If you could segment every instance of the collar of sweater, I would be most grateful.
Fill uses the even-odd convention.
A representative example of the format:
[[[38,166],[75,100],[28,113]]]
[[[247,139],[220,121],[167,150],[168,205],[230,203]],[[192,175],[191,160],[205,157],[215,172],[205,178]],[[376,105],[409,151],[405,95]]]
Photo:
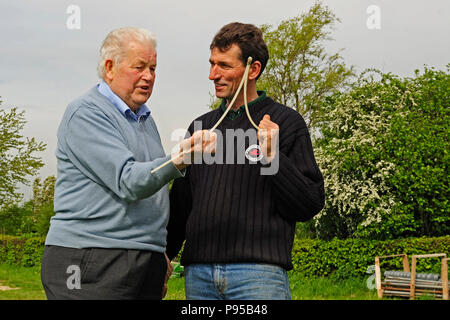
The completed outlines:
[[[245,113],[245,106],[241,105],[238,109],[234,110],[230,110],[227,115],[227,116],[230,120],[234,120],[236,119],[244,113]],[[264,91],[257,91],[258,96],[259,97],[254,100],[248,103],[249,108],[253,105],[261,101],[265,98],[266,98],[266,92]],[[226,104],[226,99],[222,99],[221,106],[220,104],[220,108],[224,113],[227,109]]]

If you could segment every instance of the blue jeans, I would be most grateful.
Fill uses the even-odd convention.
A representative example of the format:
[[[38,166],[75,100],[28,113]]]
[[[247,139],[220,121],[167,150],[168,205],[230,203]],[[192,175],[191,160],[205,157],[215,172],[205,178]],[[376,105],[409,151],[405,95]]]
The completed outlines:
[[[196,264],[185,266],[185,286],[186,298],[189,300],[199,300],[201,299],[212,300],[291,300],[288,276],[285,270],[278,266],[266,264],[244,263],[233,263],[229,264]]]

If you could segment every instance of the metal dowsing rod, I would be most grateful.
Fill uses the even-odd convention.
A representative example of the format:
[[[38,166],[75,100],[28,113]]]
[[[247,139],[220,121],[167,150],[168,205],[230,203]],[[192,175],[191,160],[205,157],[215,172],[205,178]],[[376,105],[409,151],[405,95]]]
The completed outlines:
[[[232,100],[224,113],[214,126],[208,132],[213,132],[219,125],[223,120],[231,109],[243,85],[244,87],[244,104],[247,116],[253,126],[258,130],[260,129],[255,123],[251,117],[248,109],[247,96],[247,89],[248,75],[249,71],[252,61],[252,57],[248,57],[246,68],[242,77],[241,81],[237,90]],[[151,171],[152,174],[159,170],[174,160],[172,158],[152,170]],[[175,158],[179,157],[191,152],[192,148],[188,149],[190,150],[179,152]]]

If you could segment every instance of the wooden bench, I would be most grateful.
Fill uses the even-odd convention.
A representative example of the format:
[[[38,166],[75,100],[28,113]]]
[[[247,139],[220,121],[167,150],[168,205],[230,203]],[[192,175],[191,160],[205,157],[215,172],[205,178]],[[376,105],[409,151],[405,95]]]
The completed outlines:
[[[377,293],[379,298],[386,296],[398,296],[413,299],[417,296],[424,295],[429,295],[446,300],[449,300],[448,273],[448,259],[445,253],[435,253],[437,254],[412,255],[411,272],[409,268],[408,258],[406,254],[401,254],[385,256],[379,256],[375,257],[375,272]],[[421,273],[416,273],[417,261],[418,258],[441,258],[441,274]],[[403,267],[403,271],[388,271],[384,272],[384,281],[381,276],[380,258],[392,258],[394,257],[402,257]]]

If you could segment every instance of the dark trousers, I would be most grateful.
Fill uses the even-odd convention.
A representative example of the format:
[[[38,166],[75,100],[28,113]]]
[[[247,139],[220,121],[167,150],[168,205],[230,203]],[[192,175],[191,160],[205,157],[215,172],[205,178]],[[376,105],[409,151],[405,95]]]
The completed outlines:
[[[106,299],[111,300],[140,299],[162,299],[162,294],[167,265],[164,254],[155,252],[138,250],[94,248],[79,249],[56,246],[45,246],[41,269],[41,279],[48,300],[61,299]]]

